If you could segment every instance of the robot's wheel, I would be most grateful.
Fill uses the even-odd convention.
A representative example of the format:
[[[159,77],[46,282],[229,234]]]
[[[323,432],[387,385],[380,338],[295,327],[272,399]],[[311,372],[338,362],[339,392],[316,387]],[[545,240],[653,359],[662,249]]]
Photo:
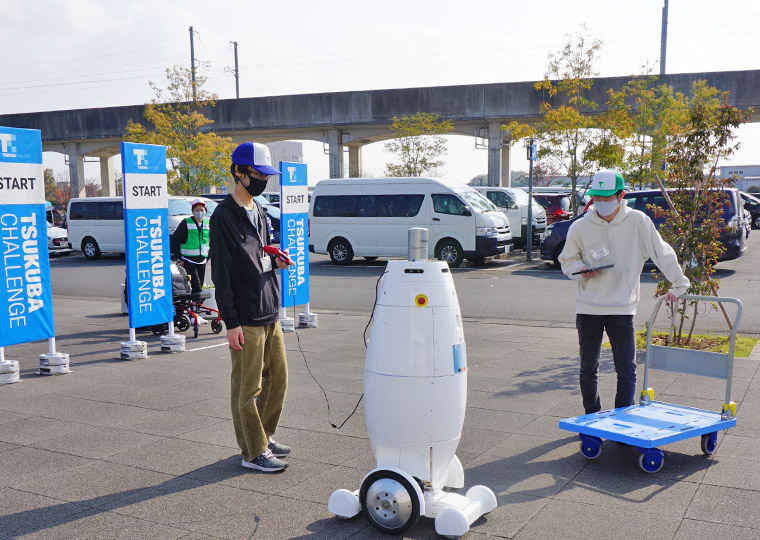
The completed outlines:
[[[175,318],[175,325],[180,332],[186,331],[190,326],[190,321],[186,315],[181,315]]]
[[[375,527],[382,532],[393,534],[401,532],[415,524],[419,517],[420,511],[420,504],[416,492],[407,479],[395,472],[381,470],[371,474],[364,481],[360,489],[359,499],[366,518]]]
[[[222,332],[223,326],[222,321],[218,319],[216,319],[211,321],[211,329],[213,333],[218,334]]]

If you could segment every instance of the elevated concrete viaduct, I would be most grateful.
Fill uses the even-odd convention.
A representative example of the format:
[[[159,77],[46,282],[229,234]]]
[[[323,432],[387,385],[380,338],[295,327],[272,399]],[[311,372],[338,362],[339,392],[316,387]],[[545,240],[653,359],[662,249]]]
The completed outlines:
[[[342,153],[347,146],[349,157],[348,176],[358,176],[361,170],[361,147],[366,144],[391,138],[390,126],[394,116],[410,115],[420,112],[436,113],[454,123],[454,133],[479,138],[487,151],[489,185],[509,185],[509,148],[511,143],[500,126],[513,120],[530,123],[538,120],[540,104],[549,98],[544,92],[535,90],[533,81],[452,86],[343,92],[218,100],[216,107],[205,112],[214,122],[209,128],[236,141],[252,140],[267,142],[292,139],[322,141],[329,150],[330,178],[344,177]],[[84,156],[100,157],[103,194],[114,194],[112,156],[119,154],[119,144],[128,120],[143,121],[144,105],[114,107],[0,115],[0,126],[41,129],[44,150],[60,152],[69,156],[72,193],[84,196]],[[760,108],[760,70],[745,71],[693,73],[667,75],[661,80],[688,95],[695,80],[704,79],[710,85],[730,93],[730,104],[744,109],[750,107]],[[596,112],[604,110],[608,88],[619,89],[630,77],[596,78],[588,97],[600,105]],[[751,121],[758,121],[760,114],[755,114]]]

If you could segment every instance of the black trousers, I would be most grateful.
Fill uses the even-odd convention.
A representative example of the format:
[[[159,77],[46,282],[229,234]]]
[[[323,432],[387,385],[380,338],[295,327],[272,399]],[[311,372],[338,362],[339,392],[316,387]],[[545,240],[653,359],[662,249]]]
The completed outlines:
[[[636,358],[633,315],[598,315],[576,314],[576,326],[578,331],[580,352],[580,387],[586,414],[597,412],[602,409],[597,387],[597,375],[603,335],[606,331],[612,349],[614,364],[617,375],[617,389],[615,401],[615,408],[633,405],[636,383]]]
[[[183,266],[191,281],[191,291],[193,294],[201,292],[205,277],[206,267],[206,262],[198,264],[185,260]]]

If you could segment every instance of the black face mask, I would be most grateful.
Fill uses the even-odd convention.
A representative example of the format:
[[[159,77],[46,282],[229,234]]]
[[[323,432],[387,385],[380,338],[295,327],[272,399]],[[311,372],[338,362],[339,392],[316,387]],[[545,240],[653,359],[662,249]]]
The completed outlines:
[[[267,182],[266,180],[263,181],[250,175],[247,175],[249,182],[249,186],[244,186],[246,190],[251,196],[255,197],[261,195],[266,188]]]

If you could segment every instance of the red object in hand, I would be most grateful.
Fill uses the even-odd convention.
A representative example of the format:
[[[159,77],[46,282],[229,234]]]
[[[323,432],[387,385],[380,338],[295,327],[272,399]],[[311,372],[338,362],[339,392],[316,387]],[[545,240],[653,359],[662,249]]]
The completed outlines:
[[[284,252],[275,247],[267,245],[263,247],[264,253],[271,255],[275,255],[278,260],[285,264],[292,265],[294,263],[287,253]]]

